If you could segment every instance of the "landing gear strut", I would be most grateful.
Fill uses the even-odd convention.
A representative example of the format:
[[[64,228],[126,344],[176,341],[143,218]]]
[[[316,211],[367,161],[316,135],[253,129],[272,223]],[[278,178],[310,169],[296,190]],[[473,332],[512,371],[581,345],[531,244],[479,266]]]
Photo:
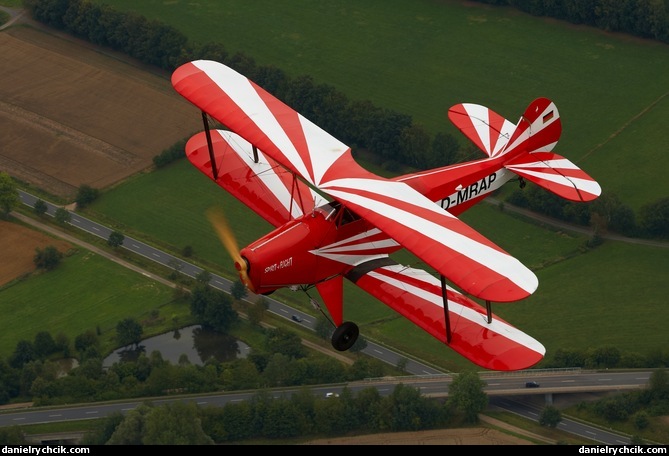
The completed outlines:
[[[339,351],[345,351],[351,348],[356,342],[359,336],[359,327],[354,323],[349,321],[343,322],[338,328],[332,320],[320,307],[317,301],[310,296],[306,288],[303,289],[309,298],[310,304],[317,310],[319,310],[330,322],[335,328],[331,338],[332,347]]]
[[[359,328],[355,323],[346,321],[334,331],[331,339],[332,345],[337,351],[345,351],[351,348],[357,340],[359,335]]]

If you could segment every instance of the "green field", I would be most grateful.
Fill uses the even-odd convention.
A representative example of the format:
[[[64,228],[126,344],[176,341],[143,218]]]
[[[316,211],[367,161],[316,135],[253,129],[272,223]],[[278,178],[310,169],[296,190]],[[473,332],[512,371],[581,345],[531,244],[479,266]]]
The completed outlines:
[[[555,151],[571,159],[600,181],[605,193],[612,192],[634,210],[669,194],[669,181],[662,175],[669,167],[669,138],[662,128],[669,116],[669,46],[543,18],[536,18],[514,10],[458,1],[342,0],[323,2],[292,0],[288,2],[231,0],[224,1],[206,0],[195,3],[181,0],[164,1],[103,0],[122,11],[134,11],[176,27],[194,42],[219,42],[231,53],[240,52],[252,57],[259,65],[273,65],[292,75],[311,75],[317,83],[332,85],[353,100],[365,100],[407,114],[431,130],[452,133],[465,144],[465,140],[444,115],[450,106],[466,101],[488,106],[515,123],[531,100],[543,96],[553,99],[561,113],[564,133]]]
[[[170,318],[182,308],[187,317],[189,311],[187,303],[174,302],[173,291],[170,287],[147,279],[138,273],[84,249],[79,249],[75,254],[64,259],[56,269],[15,283],[1,291],[2,310],[3,314],[0,335],[0,357],[6,359],[14,350],[19,340],[33,341],[36,333],[47,330],[54,338],[62,333],[73,343],[76,336],[90,330],[102,335],[102,350],[111,350],[117,346],[113,341],[116,324],[126,318],[133,318],[140,322],[151,320],[151,311],[158,310],[158,319],[171,323]],[[152,324],[161,324],[158,320]]]
[[[491,206],[483,203],[460,217],[537,272],[540,282],[539,290],[528,299],[517,303],[496,305],[494,311],[501,317],[544,343],[549,356],[558,349],[598,348],[610,344],[624,351],[644,353],[665,345],[666,337],[662,329],[667,287],[662,278],[669,267],[669,250],[608,241],[596,249],[585,253],[582,248],[588,237],[545,228]],[[205,216],[204,211],[213,204],[223,207],[232,223],[242,246],[265,234],[271,228],[193,168],[185,159],[159,171],[139,176],[106,193],[91,206],[91,210],[117,222],[119,227],[133,227],[133,234],[161,240],[162,246],[177,253],[186,245],[191,245],[198,260],[218,273],[236,278],[232,263]],[[345,318],[359,323],[362,334],[407,353],[416,354],[435,364],[457,370],[471,365],[355,286],[347,284],[345,292]],[[286,300],[308,312],[312,310],[302,293],[280,292],[272,297]],[[413,261],[410,256],[398,257],[403,262]],[[635,337],[640,331],[645,337]]]
[[[242,51],[261,64],[272,64],[294,75],[311,74],[317,81],[333,85],[353,99],[371,99],[375,104],[409,114],[434,131],[445,130],[461,137],[449,126],[444,113],[450,105],[464,101],[485,104],[514,121],[534,97],[549,96],[555,101],[562,115],[564,134],[556,151],[574,160],[602,183],[605,193],[613,192],[634,209],[669,194],[669,181],[662,176],[669,163],[666,152],[669,144],[663,127],[669,117],[669,101],[664,97],[669,88],[669,47],[525,15],[515,11],[457,2],[344,1],[279,3],[266,1],[139,2],[110,0],[105,2],[175,25],[195,41],[220,41],[231,51]],[[669,320],[666,305],[669,250],[609,241],[591,252],[580,249],[588,237],[548,229],[487,205],[479,205],[461,218],[537,272],[540,284],[536,294],[521,302],[495,306],[493,311],[545,344],[548,358],[558,349],[596,348],[607,345],[642,354],[666,346],[664,327]],[[104,194],[89,210],[108,225],[178,254],[187,246],[193,247],[194,257],[188,260],[234,279],[233,266],[203,214],[212,205],[220,205],[229,217],[242,247],[269,231],[270,226],[226,194],[183,160],[157,172],[138,175]],[[472,365],[354,286],[345,287],[345,318],[360,323],[362,334],[454,371]],[[139,315],[171,301],[167,289],[161,299],[112,306],[115,314],[105,323],[89,314],[87,330],[97,323],[108,329],[123,317]],[[50,295],[53,285],[43,281],[52,272],[3,291],[2,299],[17,286],[29,288],[34,298]],[[274,296],[311,311],[302,293],[277,292]],[[91,273],[85,268],[67,277],[70,284]],[[118,289],[131,290],[134,278],[115,284]],[[24,336],[10,330],[1,340],[18,340]],[[82,306],[116,301],[93,297]],[[73,335],[81,331],[79,326],[69,329]],[[88,285],[77,296],[87,296]],[[78,259],[66,259],[66,266]]]

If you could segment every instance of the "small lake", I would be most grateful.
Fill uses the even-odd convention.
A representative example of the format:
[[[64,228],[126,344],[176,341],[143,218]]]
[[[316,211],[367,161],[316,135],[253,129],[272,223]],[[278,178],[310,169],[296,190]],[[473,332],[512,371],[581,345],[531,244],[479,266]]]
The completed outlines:
[[[127,346],[117,350],[103,361],[103,366],[108,367],[119,361],[136,361],[143,352],[148,357],[153,351],[159,351],[163,359],[177,365],[182,355],[186,356],[191,364],[202,365],[209,359],[213,357],[220,362],[226,362],[246,357],[250,350],[249,346],[231,336],[204,328],[199,325],[193,325],[143,340],[137,347]]]

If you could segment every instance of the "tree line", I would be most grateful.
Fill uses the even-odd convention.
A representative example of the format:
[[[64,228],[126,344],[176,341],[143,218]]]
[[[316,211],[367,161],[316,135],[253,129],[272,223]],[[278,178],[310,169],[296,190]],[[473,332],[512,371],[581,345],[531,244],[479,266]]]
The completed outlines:
[[[544,16],[576,24],[594,27],[610,32],[620,32],[643,38],[669,43],[669,11],[667,2],[663,0],[498,0],[474,0],[478,2],[498,6],[509,6],[535,16]]]

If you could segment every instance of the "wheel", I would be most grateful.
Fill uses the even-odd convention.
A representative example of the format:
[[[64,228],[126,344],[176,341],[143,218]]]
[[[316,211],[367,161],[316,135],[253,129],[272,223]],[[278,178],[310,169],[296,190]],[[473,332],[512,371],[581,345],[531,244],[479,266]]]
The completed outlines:
[[[355,343],[359,335],[359,328],[354,322],[345,322],[333,332],[331,341],[334,348],[339,351],[345,351],[351,348]]]

